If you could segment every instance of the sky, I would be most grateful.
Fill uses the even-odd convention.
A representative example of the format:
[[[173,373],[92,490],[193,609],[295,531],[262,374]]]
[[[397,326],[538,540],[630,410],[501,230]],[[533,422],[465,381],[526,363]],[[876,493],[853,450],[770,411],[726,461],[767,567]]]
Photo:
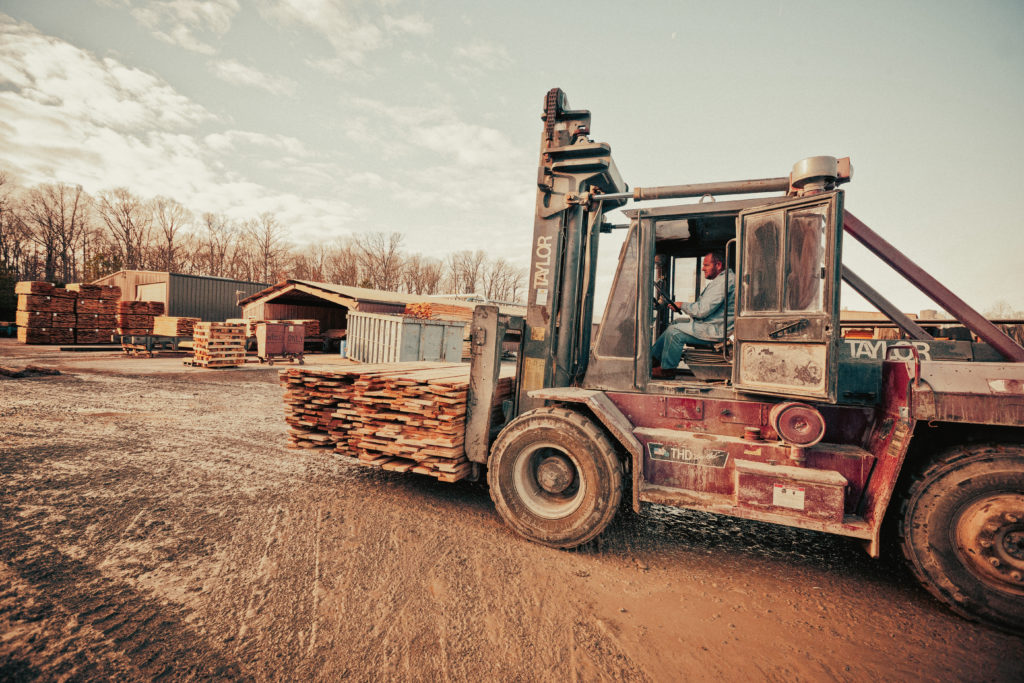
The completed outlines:
[[[407,251],[438,257],[459,249],[479,249],[528,267],[543,98],[552,86],[564,89],[572,107],[592,111],[592,138],[610,144],[619,170],[631,187],[784,176],[807,155],[851,156],[855,175],[845,187],[847,208],[973,306],[983,311],[1001,301],[1024,312],[1024,229],[1018,164],[1024,157],[1024,3],[1019,1],[810,3],[789,1],[475,2],[384,0],[0,0],[0,168],[21,185],[58,181],[82,185],[89,193],[123,185],[142,197],[171,196],[197,212],[221,212],[239,220],[274,211],[296,244],[326,242],[363,231],[402,232]],[[845,240],[844,263],[907,312],[936,306],[851,240]],[[602,242],[601,287],[606,289],[620,242],[618,234]],[[866,307],[844,290],[845,306]]]

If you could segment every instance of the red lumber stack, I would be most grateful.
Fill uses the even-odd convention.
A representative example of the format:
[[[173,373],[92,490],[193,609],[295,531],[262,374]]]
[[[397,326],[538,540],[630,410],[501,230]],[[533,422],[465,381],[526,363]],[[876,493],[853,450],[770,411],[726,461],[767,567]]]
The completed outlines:
[[[70,344],[74,342],[75,313],[75,302],[77,292],[55,287],[52,283],[37,281],[24,281],[16,283],[15,292],[18,296],[16,323],[18,327],[18,341],[28,344]]]
[[[359,366],[331,372],[293,369],[281,372],[281,383],[285,387],[286,421],[291,427],[289,434],[290,446],[303,448],[334,447],[337,452],[358,459],[360,464],[396,471],[426,474],[448,483],[467,477],[472,468],[464,452],[464,437],[469,365],[419,362]],[[502,401],[511,395],[511,372],[510,368],[499,381],[492,407],[492,420],[500,418]]]
[[[117,326],[116,314],[121,292],[120,287],[80,283],[72,283],[67,286],[68,290],[77,291],[76,308],[76,340],[78,344],[110,342]]]
[[[117,305],[117,333],[123,335],[149,335],[153,333],[153,320],[155,316],[164,314],[164,306],[162,302],[140,301],[119,301]]]

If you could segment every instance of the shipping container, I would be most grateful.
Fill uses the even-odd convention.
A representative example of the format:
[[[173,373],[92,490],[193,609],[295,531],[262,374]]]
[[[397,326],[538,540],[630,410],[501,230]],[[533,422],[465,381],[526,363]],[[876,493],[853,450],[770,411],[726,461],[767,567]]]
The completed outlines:
[[[412,317],[350,311],[348,315],[347,354],[352,359],[367,363],[380,363],[414,361],[437,361],[460,362],[462,358],[463,338],[468,324],[460,322],[424,319]]]

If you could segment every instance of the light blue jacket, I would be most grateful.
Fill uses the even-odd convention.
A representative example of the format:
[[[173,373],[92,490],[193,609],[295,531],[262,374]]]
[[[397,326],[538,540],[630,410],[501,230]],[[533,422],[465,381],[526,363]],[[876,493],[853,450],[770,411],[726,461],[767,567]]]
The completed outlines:
[[[681,303],[680,307],[684,313],[691,317],[691,320],[675,323],[673,326],[698,338],[706,341],[719,342],[726,336],[724,329],[726,295],[729,303],[729,331],[731,335],[735,319],[735,275],[730,269],[708,282],[694,303]],[[728,282],[728,291],[726,294],[726,282]]]

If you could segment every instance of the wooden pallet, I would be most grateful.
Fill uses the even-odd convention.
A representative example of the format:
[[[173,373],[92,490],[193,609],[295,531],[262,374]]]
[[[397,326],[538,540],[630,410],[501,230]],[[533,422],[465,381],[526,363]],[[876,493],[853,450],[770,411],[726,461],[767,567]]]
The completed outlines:
[[[193,327],[193,365],[211,368],[237,366],[244,363],[246,354],[245,350],[246,328],[244,324],[210,322],[196,322]]]
[[[394,471],[425,474],[449,483],[468,477],[474,467],[465,456],[464,437],[469,366],[464,364],[424,363],[399,364],[358,365],[332,372],[291,369],[281,372],[280,379],[285,388],[286,422],[290,425],[289,438],[292,447],[309,448],[333,447],[339,454],[352,458],[363,465]],[[494,418],[501,416],[501,402],[511,395],[511,372],[501,378],[492,408]]]

